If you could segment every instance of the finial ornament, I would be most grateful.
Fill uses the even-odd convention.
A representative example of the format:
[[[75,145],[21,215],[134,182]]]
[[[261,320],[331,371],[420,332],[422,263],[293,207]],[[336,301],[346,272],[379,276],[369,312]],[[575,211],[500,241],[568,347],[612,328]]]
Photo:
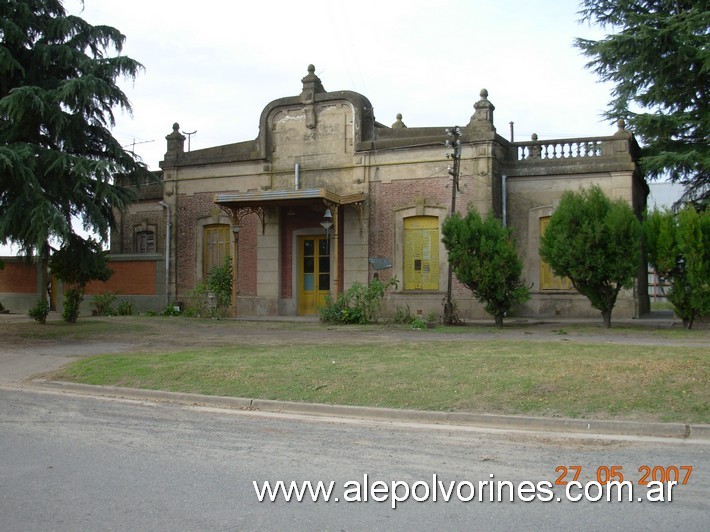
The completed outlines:
[[[407,127],[402,121],[402,115],[401,113],[397,113],[396,117],[396,121],[392,126],[393,129],[405,128]]]
[[[621,118],[617,120],[617,130],[614,134],[615,137],[628,138],[632,137],[631,131],[626,130],[626,124],[625,119]]]

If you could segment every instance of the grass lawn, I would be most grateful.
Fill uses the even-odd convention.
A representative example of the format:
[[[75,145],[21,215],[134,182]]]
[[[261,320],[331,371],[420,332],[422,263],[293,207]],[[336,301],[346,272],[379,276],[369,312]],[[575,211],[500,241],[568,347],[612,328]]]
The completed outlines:
[[[227,396],[429,410],[613,419],[710,423],[710,350],[703,347],[568,342],[497,338],[475,339],[448,336],[427,342],[425,335],[413,340],[359,342],[355,340],[344,342],[285,343],[281,345],[239,345],[193,348],[177,351],[103,355],[80,360],[49,376],[55,380]]]

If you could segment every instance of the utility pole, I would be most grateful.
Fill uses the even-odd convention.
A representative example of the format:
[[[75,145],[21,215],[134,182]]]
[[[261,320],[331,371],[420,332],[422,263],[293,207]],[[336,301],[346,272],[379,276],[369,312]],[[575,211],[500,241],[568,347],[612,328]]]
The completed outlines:
[[[447,136],[446,147],[453,150],[451,153],[446,153],[446,157],[453,160],[453,165],[448,167],[448,172],[452,179],[452,195],[450,216],[456,212],[456,198],[459,187],[461,148],[461,130],[457,125],[452,128],[445,130]],[[457,319],[453,304],[452,295],[453,269],[450,261],[448,261],[447,293],[444,308],[444,324],[450,325],[455,323]]]

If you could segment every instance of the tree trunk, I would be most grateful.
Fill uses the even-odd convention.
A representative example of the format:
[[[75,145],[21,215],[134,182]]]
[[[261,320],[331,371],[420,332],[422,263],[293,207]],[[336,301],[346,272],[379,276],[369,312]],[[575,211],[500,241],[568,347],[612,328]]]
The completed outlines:
[[[496,314],[498,315],[495,315],[495,323],[496,327],[503,327],[503,317],[502,313],[501,315]]]
[[[611,328],[611,319],[612,311],[613,310],[609,309],[608,310],[602,311],[603,322],[606,329]]]

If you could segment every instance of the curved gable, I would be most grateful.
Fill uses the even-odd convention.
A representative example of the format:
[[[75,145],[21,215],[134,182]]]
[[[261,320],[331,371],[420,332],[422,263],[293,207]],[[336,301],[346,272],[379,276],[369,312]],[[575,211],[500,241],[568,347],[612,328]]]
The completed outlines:
[[[303,89],[300,95],[282,98],[270,102],[261,113],[258,142],[263,153],[275,159],[304,156],[328,155],[332,156],[352,154],[357,143],[372,139],[375,124],[372,106],[367,97],[352,91],[326,92],[315,73],[313,65],[309,65],[308,75],[302,79]]]

